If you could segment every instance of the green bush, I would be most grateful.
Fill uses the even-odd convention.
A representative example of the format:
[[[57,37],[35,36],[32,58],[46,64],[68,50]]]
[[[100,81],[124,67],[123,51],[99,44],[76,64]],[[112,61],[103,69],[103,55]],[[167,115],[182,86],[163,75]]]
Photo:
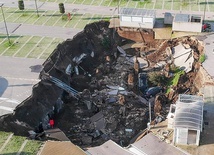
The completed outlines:
[[[24,1],[23,0],[19,0],[18,3],[19,10],[24,10]]]
[[[64,4],[63,3],[59,3],[59,10],[61,14],[64,14],[65,12]]]
[[[148,74],[148,79],[151,84],[155,86],[165,86],[168,80],[168,78],[164,75],[160,73],[156,72],[152,72]]]
[[[206,58],[205,54],[201,54],[203,55],[200,55],[199,62],[202,63],[206,60]]]

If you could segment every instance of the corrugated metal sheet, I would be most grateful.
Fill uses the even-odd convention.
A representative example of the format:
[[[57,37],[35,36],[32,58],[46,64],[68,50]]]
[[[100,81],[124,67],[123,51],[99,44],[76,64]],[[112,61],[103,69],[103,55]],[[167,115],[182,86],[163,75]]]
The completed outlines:
[[[167,142],[162,141],[158,138],[152,134],[150,133],[149,133],[141,139],[133,144],[129,147],[129,150],[131,150],[130,148],[132,147],[136,149],[141,153],[142,151],[142,154],[155,155],[185,155],[187,154],[179,150],[175,147],[166,143]]]
[[[203,105],[204,105],[203,101],[203,97],[199,96],[191,95],[180,94],[179,97],[178,101],[176,102],[176,106],[174,124],[174,128],[187,128],[195,130],[201,130],[202,132],[203,114]]]
[[[177,22],[189,22],[190,20],[190,15],[186,14],[176,14],[175,17],[174,21]]]
[[[156,13],[155,10],[140,9],[132,8],[121,8],[120,11],[120,15],[130,16],[134,16],[149,17],[155,17]]]
[[[86,152],[91,154],[92,155],[133,155],[126,150],[111,140],[108,141],[101,145],[97,147],[87,148],[87,151]]]

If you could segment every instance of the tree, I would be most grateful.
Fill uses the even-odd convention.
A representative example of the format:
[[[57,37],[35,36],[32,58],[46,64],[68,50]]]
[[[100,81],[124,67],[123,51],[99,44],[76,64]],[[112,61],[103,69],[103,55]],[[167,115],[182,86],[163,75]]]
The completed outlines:
[[[59,10],[61,14],[64,14],[65,12],[64,4],[63,3],[59,3]]]
[[[18,3],[19,10],[24,10],[24,1],[23,0],[19,0]]]

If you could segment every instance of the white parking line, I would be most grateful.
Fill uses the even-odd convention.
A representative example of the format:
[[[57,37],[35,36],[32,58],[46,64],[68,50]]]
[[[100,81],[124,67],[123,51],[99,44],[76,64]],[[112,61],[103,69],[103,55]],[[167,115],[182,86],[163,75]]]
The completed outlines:
[[[6,53],[8,49],[16,43],[21,36],[17,37],[13,42],[12,45],[7,47],[2,53],[1,56]]]
[[[30,79],[24,78],[20,78],[8,77],[6,76],[3,78],[8,79],[20,80],[25,81],[32,81],[39,82],[41,80],[39,79]]]
[[[56,38],[52,38],[52,40],[41,53],[37,58],[38,59],[42,58],[41,57],[50,46]]]
[[[3,110],[9,111],[13,112],[14,108],[7,107],[3,106],[0,106],[0,109]]]
[[[28,41],[29,43],[29,40],[34,36],[32,36],[19,48],[20,49],[16,51],[13,55],[14,58],[16,54],[21,51],[21,49],[25,46]]]
[[[37,46],[45,37],[42,37],[31,49],[26,55],[25,58],[27,58]]]
[[[40,16],[42,16],[48,11],[45,11],[42,13],[43,14],[38,17],[37,15],[38,18],[34,21],[32,25],[34,25],[40,18]],[[44,25],[44,24],[43,23],[43,25]]]
[[[11,103],[18,104],[16,105],[20,104],[20,101],[14,99],[4,98],[0,97],[0,103],[5,101]]]
[[[44,25],[49,21],[52,16],[53,15],[58,11],[54,11],[56,12],[53,12],[53,14],[49,16],[50,17],[46,20],[47,21],[42,24],[43,25]]]
[[[76,23],[73,28],[77,28],[76,27],[82,18],[85,14],[86,13],[82,14],[82,15]]]

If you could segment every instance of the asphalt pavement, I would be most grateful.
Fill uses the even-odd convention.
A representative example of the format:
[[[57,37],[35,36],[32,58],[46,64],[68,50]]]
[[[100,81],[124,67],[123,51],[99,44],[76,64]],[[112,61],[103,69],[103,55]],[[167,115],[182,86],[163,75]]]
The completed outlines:
[[[12,113],[14,108],[24,100],[31,95],[33,85],[34,85],[39,82],[39,73],[42,68],[41,66],[44,61],[45,60],[39,59],[32,59],[18,58],[6,57],[0,56],[0,67],[1,65],[0,72],[0,116],[8,113]]]

